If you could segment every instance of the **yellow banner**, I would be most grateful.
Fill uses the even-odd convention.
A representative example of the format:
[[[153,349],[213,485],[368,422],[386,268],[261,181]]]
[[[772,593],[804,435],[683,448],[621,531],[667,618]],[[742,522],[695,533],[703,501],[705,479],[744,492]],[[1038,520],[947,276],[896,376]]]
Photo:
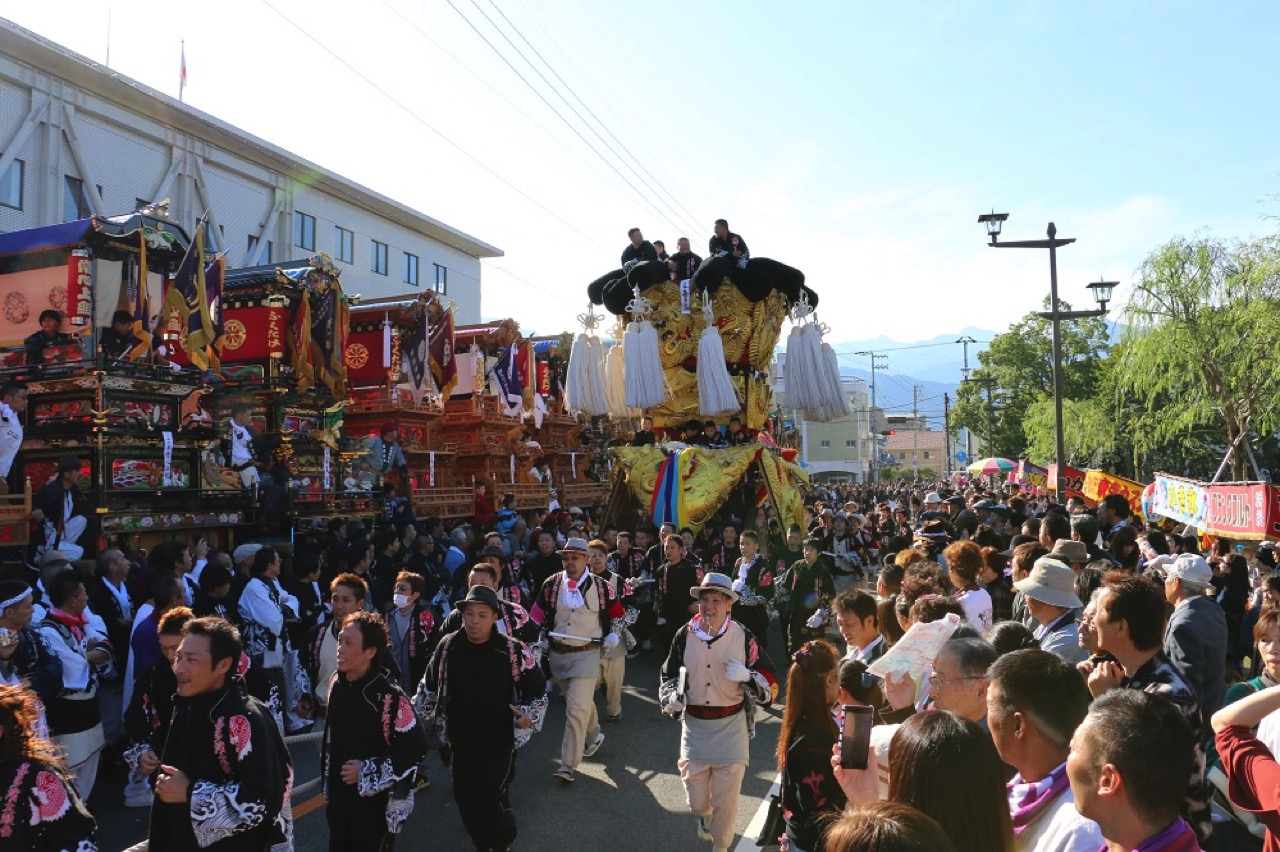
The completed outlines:
[[[1143,518],[1141,499],[1144,485],[1107,472],[1096,470],[1089,470],[1086,474],[1082,490],[1086,498],[1100,503],[1108,494],[1122,494],[1127,500],[1135,517]]]

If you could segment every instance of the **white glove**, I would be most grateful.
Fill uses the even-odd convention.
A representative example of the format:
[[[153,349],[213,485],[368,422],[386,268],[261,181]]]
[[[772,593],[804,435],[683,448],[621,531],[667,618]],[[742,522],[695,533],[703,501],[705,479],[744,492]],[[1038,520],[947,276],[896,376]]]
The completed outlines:
[[[665,626],[667,623],[667,619],[660,617],[656,621],[656,626]]]
[[[673,696],[662,708],[662,714],[674,717],[682,714],[685,708],[685,703],[684,696]]]
[[[744,256],[738,259],[737,264],[738,268],[745,269],[747,265],[748,261],[748,257]]]
[[[732,589],[735,593],[741,594],[746,591],[746,584],[744,580],[738,579],[733,582]]]
[[[176,373],[181,372],[182,368],[181,365],[175,362],[170,362],[170,367],[172,372]]]
[[[824,623],[823,613],[820,609],[812,615],[806,622],[806,626],[813,629],[817,629],[822,627]]]
[[[618,646],[620,641],[619,636],[615,633],[612,632],[603,638],[603,646],[605,650],[610,650]]]
[[[752,673],[750,669],[742,663],[736,660],[731,660],[726,663],[725,673],[727,678],[735,682],[744,683],[752,680]]]

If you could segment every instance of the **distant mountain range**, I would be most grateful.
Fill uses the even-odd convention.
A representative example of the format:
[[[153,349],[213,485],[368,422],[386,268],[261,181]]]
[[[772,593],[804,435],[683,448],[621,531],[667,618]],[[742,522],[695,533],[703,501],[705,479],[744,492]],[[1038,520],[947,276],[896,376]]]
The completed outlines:
[[[912,411],[914,386],[919,385],[919,413],[928,418],[930,428],[942,429],[944,410],[943,394],[950,394],[953,404],[962,376],[964,347],[954,341],[967,336],[978,342],[968,345],[969,364],[971,369],[978,367],[977,355],[998,332],[968,326],[955,333],[917,341],[901,341],[883,335],[871,339],[831,342],[840,359],[842,375],[859,378],[870,384],[870,357],[853,353],[871,351],[884,356],[879,362],[876,373],[876,404],[889,415],[909,415]]]

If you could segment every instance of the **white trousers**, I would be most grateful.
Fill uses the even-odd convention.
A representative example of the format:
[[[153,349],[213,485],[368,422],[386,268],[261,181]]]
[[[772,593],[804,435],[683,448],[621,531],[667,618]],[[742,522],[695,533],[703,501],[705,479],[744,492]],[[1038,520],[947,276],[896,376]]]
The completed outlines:
[[[82,516],[73,516],[65,522],[62,534],[59,538],[53,524],[46,522],[45,529],[45,544],[38,549],[37,555],[49,550],[56,550],[63,553],[70,561],[82,559],[85,550],[76,543],[87,528],[87,519]]]

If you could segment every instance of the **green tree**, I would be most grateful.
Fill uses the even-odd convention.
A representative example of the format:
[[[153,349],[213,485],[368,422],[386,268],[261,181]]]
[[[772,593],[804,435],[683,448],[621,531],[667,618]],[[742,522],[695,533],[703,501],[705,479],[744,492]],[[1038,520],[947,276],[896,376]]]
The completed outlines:
[[[1137,453],[1157,451],[1179,441],[1193,446],[1212,441],[1220,452],[1235,446],[1231,471],[1234,479],[1248,478],[1247,455],[1241,445],[1251,433],[1270,436],[1280,425],[1280,372],[1275,361],[1280,345],[1280,243],[1274,236],[1248,242],[1227,242],[1210,238],[1175,238],[1146,258],[1125,312],[1126,329],[1117,362],[1117,390],[1138,402],[1139,412],[1129,424]]]
[[[1114,416],[1101,399],[1090,398],[1081,400],[1065,399],[1063,403],[1064,445],[1065,463],[1078,468],[1115,466],[1109,463],[1120,449],[1120,434],[1116,427]],[[1034,401],[1028,408],[1023,423],[1027,457],[1038,463],[1052,462],[1056,453],[1054,404],[1051,396]]]
[[[1028,442],[1024,421],[1031,406],[1039,400],[1052,399],[1053,387],[1051,322],[1034,313],[1025,316],[1006,332],[993,338],[987,349],[978,354],[979,365],[970,381],[958,388],[952,423],[969,428],[982,439],[981,455],[1017,458],[1025,452]],[[1103,357],[1107,350],[1109,339],[1106,323],[1099,318],[1064,321],[1061,325],[1063,399],[1090,399],[1097,391]],[[994,402],[989,413],[987,398],[988,378]],[[1071,310],[1070,305],[1059,299],[1060,310]]]

